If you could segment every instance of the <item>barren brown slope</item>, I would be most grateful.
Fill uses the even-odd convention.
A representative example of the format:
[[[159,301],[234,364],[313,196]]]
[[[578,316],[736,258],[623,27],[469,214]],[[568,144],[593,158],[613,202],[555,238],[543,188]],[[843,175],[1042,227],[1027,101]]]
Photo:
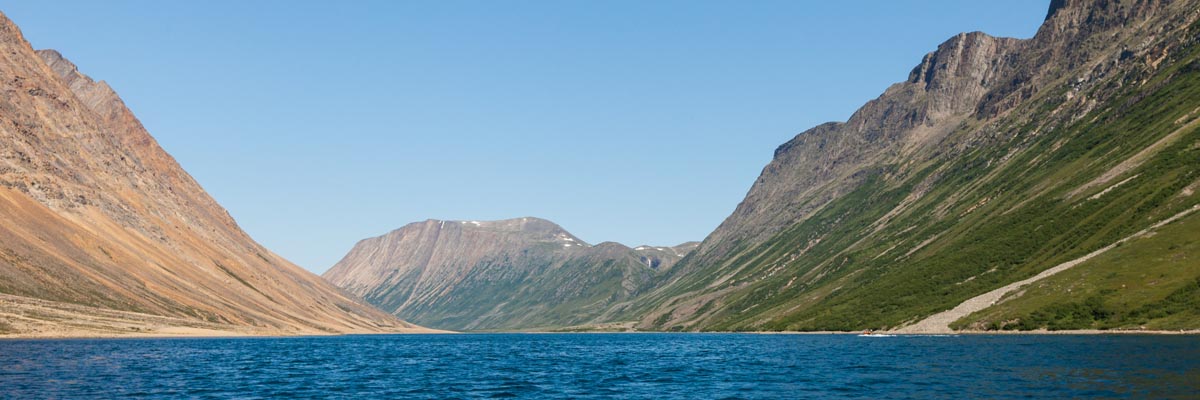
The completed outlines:
[[[4,93],[0,105],[0,294],[7,295],[0,305],[0,334],[69,334],[84,335],[163,330],[179,324],[161,321],[194,321],[210,329],[255,334],[284,334],[397,331],[419,329],[369,306],[263,248],[238,227],[231,217],[159,146],[107,84],[91,80],[55,51],[35,52],[10,20],[0,13],[0,88]],[[114,310],[147,317],[125,318],[122,323],[75,326],[76,319],[37,309]]]

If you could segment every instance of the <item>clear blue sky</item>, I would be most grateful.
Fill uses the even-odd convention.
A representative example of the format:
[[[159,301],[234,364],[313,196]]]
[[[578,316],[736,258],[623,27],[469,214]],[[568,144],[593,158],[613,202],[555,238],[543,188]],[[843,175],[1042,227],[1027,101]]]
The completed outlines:
[[[957,32],[978,30],[1001,36],[1031,37],[1045,15],[1049,0],[960,1],[438,1],[308,2],[286,1],[75,1],[5,0],[0,7],[38,48],[56,48],[95,79],[103,79],[116,89],[159,142],[262,244],[314,272],[324,272],[358,241],[425,218],[482,220],[534,216],[550,219],[589,242],[670,245],[703,238],[734,209],[778,145],[817,123],[845,118],[892,83],[903,80],[923,55]]]

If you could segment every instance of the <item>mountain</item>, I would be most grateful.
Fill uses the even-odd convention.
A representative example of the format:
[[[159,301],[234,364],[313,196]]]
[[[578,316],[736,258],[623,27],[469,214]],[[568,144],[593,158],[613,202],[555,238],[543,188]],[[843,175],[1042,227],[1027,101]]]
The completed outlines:
[[[361,241],[339,262],[322,276],[330,282],[401,318],[434,328],[460,330],[542,329],[610,322],[604,311],[614,304],[631,299],[647,288],[657,271],[667,271],[696,245],[691,243],[673,247],[642,246],[634,249],[612,242],[590,245],[550,221],[536,218],[519,218],[499,221],[445,221],[431,220],[410,224],[385,235]]]
[[[993,37],[979,32],[956,35],[923,58],[905,81],[895,84],[843,122],[829,122],[804,132],[779,147],[739,207],[690,255],[663,275],[651,291],[610,311],[615,316],[640,319],[639,328],[667,330],[852,330],[907,327],[996,329],[1141,328],[1175,329],[1200,327],[1200,255],[1197,251],[1200,186],[1200,49],[1200,2],[1193,0],[1054,0],[1036,36],[1025,40]]]
[[[0,300],[0,334],[39,336],[88,336],[136,333],[295,334],[420,331],[424,330],[373,308],[263,248],[238,227],[234,220],[160,147],[112,89],[104,81],[93,81],[55,50],[34,51],[13,22],[0,13],[0,86],[5,94],[0,103]]]

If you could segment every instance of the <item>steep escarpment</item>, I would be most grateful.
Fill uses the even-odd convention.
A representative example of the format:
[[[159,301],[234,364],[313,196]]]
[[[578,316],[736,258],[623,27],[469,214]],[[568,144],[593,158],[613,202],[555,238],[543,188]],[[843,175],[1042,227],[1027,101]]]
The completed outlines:
[[[640,246],[635,250],[614,242],[589,245],[552,222],[536,218],[520,218],[500,221],[446,221],[430,220],[411,224],[381,236],[361,241],[338,263],[323,276],[331,282],[404,319],[435,328],[461,330],[509,329],[540,329],[610,322],[604,313],[612,304],[629,300],[647,289],[655,273],[667,270],[693,248],[692,244],[669,247]]]
[[[1005,79],[1001,61],[1013,52],[1020,42],[1014,39],[995,38],[982,33],[971,33],[956,36],[925,57],[921,64],[911,72],[909,80],[892,86],[879,98],[868,103],[843,123],[827,123],[800,134],[777,149],[773,161],[767,166],[742,203],[705,241],[697,261],[704,263],[712,257],[723,258],[735,243],[761,241],[811,214],[863,182],[877,166],[895,159],[917,157],[935,147],[972,111],[994,83]]]
[[[688,257],[669,270],[653,290],[611,312],[641,319],[641,328],[699,330],[864,329],[902,326],[951,308],[961,302],[1103,248],[1194,206],[1199,167],[1200,68],[1197,59],[1198,1],[1054,1],[1043,25],[1031,40],[996,38],[980,33],[961,34],[940,45],[913,69],[907,81],[895,84],[844,122],[819,125],[782,145],[735,212]],[[1173,293],[1161,287],[1187,288],[1200,274],[1196,268],[1176,268],[1156,282],[1158,289],[1134,288],[1097,297],[1114,311],[1140,307]],[[988,313],[1003,320],[980,321],[974,326],[1028,326],[1017,316]]]
[[[283,334],[402,331],[418,329],[365,304],[256,244],[212,198],[160,147],[110,87],[83,74],[59,53],[49,50],[35,52],[10,20],[0,14],[0,122],[0,296],[0,333],[31,335],[112,335],[200,329],[207,333]]]

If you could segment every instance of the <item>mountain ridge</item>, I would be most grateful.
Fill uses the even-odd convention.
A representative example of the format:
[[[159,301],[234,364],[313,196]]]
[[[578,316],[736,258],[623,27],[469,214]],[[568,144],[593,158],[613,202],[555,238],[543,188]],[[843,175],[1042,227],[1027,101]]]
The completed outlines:
[[[781,145],[738,207],[716,230],[675,263],[658,270],[600,311],[588,310],[586,319],[541,321],[583,329],[594,327],[646,330],[834,330],[893,329],[908,326],[994,290],[1069,264],[1072,275],[1098,271],[1121,277],[1107,257],[1093,257],[1120,245],[1124,254],[1164,241],[1140,239],[1162,233],[1184,244],[1170,244],[1170,249],[1192,249],[1179,226],[1194,224],[1195,193],[1200,187],[1196,122],[1200,112],[1200,84],[1197,56],[1200,10],[1196,0],[1084,1],[1054,0],[1035,36],[1027,39],[999,38],[978,31],[954,35],[922,58],[904,81],[892,85],[844,121],[817,125]],[[1116,285],[1089,278],[1075,287],[1094,295],[1086,300],[1060,294],[1021,299],[1022,291],[1010,292],[998,303],[947,325],[977,329],[1097,328],[1143,326],[1173,329],[1180,323],[1200,321],[1178,305],[1200,273],[1166,261],[1140,260],[1170,274],[1157,281],[1142,280],[1130,295],[1110,289],[1098,293],[1090,285]],[[1155,301],[1172,304],[1168,315],[1141,312]],[[1031,286],[1063,285],[1061,276],[1029,280]],[[505,296],[484,300],[485,304],[505,303]],[[638,246],[638,251],[663,251],[652,246]],[[654,261],[643,256],[639,260],[652,268]],[[1190,255],[1174,250],[1176,259]]]
[[[252,240],[220,206],[158,144],[110,87],[83,74],[75,65],[54,50],[34,51],[9,17],[0,12],[0,89],[6,93],[0,104],[0,238],[0,293],[8,299],[0,305],[0,333],[30,336],[93,336],[163,334],[200,329],[205,334],[268,334],[272,335],[428,331],[380,312],[273,253]]]
[[[550,221],[532,217],[495,221],[444,221],[431,219],[409,224],[383,235],[362,240],[340,261],[322,276],[330,282],[397,316],[436,328],[463,330],[535,329],[587,324],[594,322],[609,304],[636,296],[657,272],[671,268],[692,245],[631,248],[617,242],[587,243]]]
[[[0,82],[8,97],[0,109],[0,261],[0,297],[15,298],[0,308],[0,332],[53,328],[83,307],[122,320],[120,328],[86,327],[113,332],[184,321],[194,327],[287,333],[420,330],[358,302],[356,295],[394,315],[437,328],[464,330],[537,330],[597,326],[644,330],[743,331],[899,329],[1195,329],[1200,318],[1200,272],[1195,261],[1200,181],[1200,0],[1051,0],[1042,26],[1031,39],[998,38],[978,31],[954,35],[922,58],[904,81],[893,84],[842,122],[828,122],[802,132],[779,146],[738,207],[705,240],[669,247],[585,242],[551,221],[530,217],[493,221],[421,221],[360,241],[323,277],[341,290],[315,279],[256,243],[154,141],[107,83],[89,77],[54,50],[31,50],[14,26],[0,13]],[[32,310],[53,315],[31,320]]]
[[[1012,214],[1025,211],[1040,218],[1053,217],[1028,208],[1030,200],[1043,199],[1047,209],[1065,207],[1074,196],[1045,198],[1063,185],[1017,163],[1039,166],[1081,180],[1096,167],[1063,167],[1069,162],[1118,165],[1138,150],[1179,127],[1192,108],[1169,105],[1161,93],[1190,90],[1191,63],[1197,9],[1195,1],[1055,1],[1033,39],[1005,39],[974,32],[956,35],[925,56],[906,81],[893,85],[843,122],[821,124],[780,146],[742,203],[690,256],[669,272],[653,290],[616,313],[641,320],[638,328],[698,330],[851,330],[895,327],[940,310],[947,304],[1049,267],[1052,260],[1097,249],[1149,222],[1188,208],[1188,196],[1154,206],[1130,197],[1129,203],[1145,205],[1120,217],[1112,198],[1094,194],[1108,207],[1087,215],[1075,204],[1079,220],[1107,215],[1115,220],[1103,228],[1057,223],[1055,230],[1078,231],[1087,243],[1063,235],[1045,238],[1066,247],[1055,252],[1041,244],[1021,244],[1029,248],[982,251],[983,243],[964,243],[953,245],[978,250],[981,258],[1013,257],[1001,265],[958,259],[943,250],[967,233],[988,231],[990,225],[1023,226]],[[1095,122],[1101,117],[1127,125],[1137,112],[1174,114],[1172,118],[1151,119],[1132,130],[1145,136],[1125,136]],[[1155,177],[1190,176],[1194,167],[1174,164],[1170,172]],[[926,283],[915,271],[966,281]],[[898,287],[945,294],[905,295]],[[988,271],[1001,271],[984,284],[975,279]],[[952,221],[951,217],[971,216],[974,226]],[[1136,190],[1155,191],[1155,184],[1138,182]],[[1086,152],[1099,144],[1110,151],[1104,154]],[[996,242],[1019,242],[1013,232]],[[1126,168],[1110,175],[1131,179]],[[1163,189],[1188,183],[1162,181]]]

